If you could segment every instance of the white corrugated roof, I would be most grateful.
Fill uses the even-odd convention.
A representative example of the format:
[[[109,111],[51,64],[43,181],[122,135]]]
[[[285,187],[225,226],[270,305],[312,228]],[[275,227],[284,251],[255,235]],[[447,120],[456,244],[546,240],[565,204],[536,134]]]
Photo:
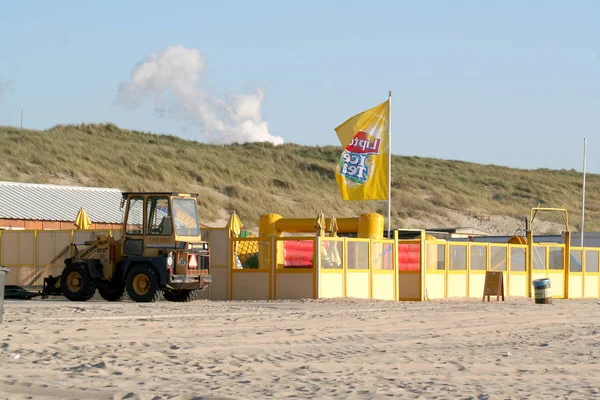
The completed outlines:
[[[0,218],[9,219],[60,221],[74,221],[81,206],[87,212],[91,222],[118,224],[122,222],[122,211],[120,207],[122,196],[122,192],[118,189],[36,184],[0,181]]]

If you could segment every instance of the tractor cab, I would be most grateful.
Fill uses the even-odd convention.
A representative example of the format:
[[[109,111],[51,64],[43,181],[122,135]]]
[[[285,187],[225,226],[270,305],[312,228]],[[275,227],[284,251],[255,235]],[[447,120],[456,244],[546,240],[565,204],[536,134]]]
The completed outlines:
[[[174,250],[199,250],[208,251],[208,243],[202,242],[197,210],[196,195],[176,193],[124,193],[122,205],[125,209],[125,216],[122,233],[123,243],[121,251],[122,256],[162,256]]]

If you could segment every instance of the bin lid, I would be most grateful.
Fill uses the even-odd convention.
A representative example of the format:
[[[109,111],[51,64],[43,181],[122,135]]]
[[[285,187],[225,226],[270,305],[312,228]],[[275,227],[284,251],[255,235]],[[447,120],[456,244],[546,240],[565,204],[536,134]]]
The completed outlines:
[[[1,266],[0,267],[0,272],[8,273],[11,271],[8,268]]]

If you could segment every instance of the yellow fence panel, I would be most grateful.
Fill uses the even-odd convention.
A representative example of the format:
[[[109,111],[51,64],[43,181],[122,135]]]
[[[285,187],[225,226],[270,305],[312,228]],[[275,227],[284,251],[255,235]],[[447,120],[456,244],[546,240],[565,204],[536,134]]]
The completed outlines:
[[[275,271],[274,298],[279,299],[317,298],[317,268],[315,264],[317,257],[317,249],[322,262],[325,261],[329,267],[342,267],[340,254],[334,254],[337,249],[334,243],[330,248],[329,243],[321,241],[317,238],[310,236],[308,237],[296,237],[276,238],[274,242],[277,259]]]
[[[570,259],[568,275],[568,292],[569,298],[580,298],[584,297],[584,291],[583,250],[581,247],[570,247]]]
[[[230,276],[230,261],[231,257],[230,232],[228,228],[204,228],[202,231],[202,240],[209,242],[210,256],[210,271],[212,280],[207,291],[203,292],[208,299],[215,300],[229,300]]]
[[[448,245],[449,253],[448,257],[449,263],[449,268],[447,282],[447,297],[464,297],[468,296],[468,282],[467,259],[467,249],[468,243],[461,243],[455,242]]]
[[[509,245],[509,251],[510,257],[509,264],[510,266],[508,274],[507,284],[505,290],[508,296],[526,297],[527,295],[528,280],[527,273],[527,251],[528,247],[525,245]]]
[[[394,240],[372,240],[371,245],[371,255],[372,261],[371,280],[372,284],[371,289],[372,298],[384,300],[396,300],[396,275],[394,269],[394,254],[393,250],[395,242]]]
[[[446,241],[432,241],[428,240],[426,243],[426,272],[425,281],[426,299],[438,299],[446,297],[447,265],[446,260]]]
[[[232,258],[230,261],[230,300],[268,300],[273,298],[273,285],[272,256],[273,240],[262,238],[233,238],[231,241],[232,251],[231,249]],[[258,253],[256,253],[243,262],[239,258],[234,250],[238,244],[246,241],[253,241],[257,243],[258,247]]]
[[[467,264],[468,270],[468,293],[469,297],[473,297],[480,298],[483,294],[485,279],[485,274],[488,267],[488,254],[489,246],[486,244],[479,244],[469,243],[468,248],[468,260]]]
[[[347,267],[346,248],[346,242],[344,238],[331,238],[319,237],[318,240],[322,243],[322,247],[326,250],[320,252],[319,263],[317,267],[318,273],[318,289],[317,298],[341,298],[346,296],[345,291],[345,271]]]
[[[583,253],[584,255],[584,297],[589,298],[595,298],[600,297],[600,266],[599,262],[600,258],[600,249],[590,248],[586,248]]]
[[[422,257],[424,252],[421,251],[422,244],[420,239],[413,239],[411,240],[398,240],[398,250],[397,248],[398,259],[396,268],[398,277],[397,282],[397,299],[403,301],[421,301],[421,273],[425,274]],[[427,291],[427,284],[422,290]]]
[[[371,298],[370,265],[370,243],[369,239],[352,239],[348,238],[346,241],[346,251],[347,267],[345,270],[345,278],[344,280],[346,297],[363,298]]]

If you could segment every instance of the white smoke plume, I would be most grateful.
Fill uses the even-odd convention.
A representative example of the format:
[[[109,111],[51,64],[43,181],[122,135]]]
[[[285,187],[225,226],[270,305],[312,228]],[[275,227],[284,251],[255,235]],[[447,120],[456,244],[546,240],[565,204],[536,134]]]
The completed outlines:
[[[260,89],[248,94],[235,94],[226,98],[219,98],[202,88],[202,74],[205,68],[205,61],[198,50],[177,45],[151,55],[136,65],[132,72],[130,81],[119,85],[117,97],[121,104],[131,107],[136,107],[146,100],[153,100],[155,112],[162,117],[184,121],[200,126],[206,139],[214,143],[239,143],[265,141],[279,144],[283,144],[283,137],[270,135],[268,124],[262,117],[262,105],[265,98],[264,92]]]

